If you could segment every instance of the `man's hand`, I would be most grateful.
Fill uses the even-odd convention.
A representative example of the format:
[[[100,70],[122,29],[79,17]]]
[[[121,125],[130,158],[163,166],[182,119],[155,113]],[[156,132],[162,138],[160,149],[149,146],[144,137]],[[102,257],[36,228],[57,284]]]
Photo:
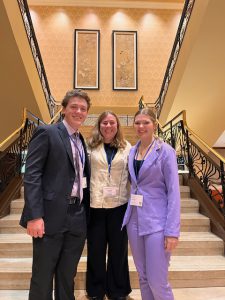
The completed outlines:
[[[42,218],[38,218],[40,219],[36,219],[29,221],[28,220],[27,227],[27,234],[31,236],[31,237],[38,238],[36,237],[42,238],[45,233],[44,222]]]
[[[164,242],[165,250],[168,252],[170,252],[175,249],[178,243],[178,238],[174,237],[165,237],[165,244]]]

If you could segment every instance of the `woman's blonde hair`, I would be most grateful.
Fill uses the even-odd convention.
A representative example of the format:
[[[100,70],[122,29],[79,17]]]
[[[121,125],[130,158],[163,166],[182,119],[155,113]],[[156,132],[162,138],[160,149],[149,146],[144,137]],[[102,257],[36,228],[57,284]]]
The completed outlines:
[[[134,116],[134,120],[135,122],[135,118],[139,115],[148,115],[153,123],[157,125],[157,120],[155,112],[150,108],[146,107],[147,108],[142,108],[141,110],[137,111],[135,115]]]
[[[100,129],[100,125],[104,118],[108,116],[109,115],[111,115],[115,117],[117,122],[117,132],[113,140],[110,144],[112,146],[116,147],[117,149],[122,148],[124,149],[126,146],[126,142],[123,136],[123,135],[120,122],[116,114],[111,111],[104,111],[104,112],[100,114],[96,123],[92,130],[91,135],[88,139],[87,142],[88,146],[92,149],[97,147],[104,142],[103,136],[101,134]]]

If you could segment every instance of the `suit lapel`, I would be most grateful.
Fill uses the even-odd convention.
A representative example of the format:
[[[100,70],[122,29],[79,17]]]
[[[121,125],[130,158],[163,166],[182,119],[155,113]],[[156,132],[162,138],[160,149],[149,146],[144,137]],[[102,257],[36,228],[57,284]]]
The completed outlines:
[[[131,148],[129,155],[129,161],[128,159],[129,163],[128,162],[129,166],[129,170],[131,178],[132,181],[136,183],[137,183],[137,181],[134,169],[134,159],[137,148],[137,144],[138,145],[137,143],[133,148]]]
[[[139,172],[139,180],[140,182],[143,177],[146,177],[146,173],[148,173],[151,167],[156,161],[158,158],[160,151],[159,151],[161,147],[162,143],[158,140],[156,140],[155,143],[154,147],[151,153],[149,153],[149,154],[145,160]]]
[[[74,164],[72,151],[69,135],[66,128],[62,122],[58,124],[59,134],[62,140],[68,155],[70,160],[73,167],[74,169]]]

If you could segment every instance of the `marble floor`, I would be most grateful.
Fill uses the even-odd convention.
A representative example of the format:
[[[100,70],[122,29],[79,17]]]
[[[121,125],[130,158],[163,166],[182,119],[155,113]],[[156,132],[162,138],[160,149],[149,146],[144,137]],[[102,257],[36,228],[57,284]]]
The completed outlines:
[[[172,290],[174,291],[175,300],[225,300],[225,287],[217,287],[213,288],[194,288],[176,289]],[[4,290],[0,290],[0,299],[3,300],[25,300],[27,299],[28,291],[14,290],[10,291]],[[133,290],[133,291],[130,296],[129,300],[141,300],[140,291],[141,290]],[[76,294],[76,300],[88,300],[85,296],[85,292],[83,291],[77,291]]]

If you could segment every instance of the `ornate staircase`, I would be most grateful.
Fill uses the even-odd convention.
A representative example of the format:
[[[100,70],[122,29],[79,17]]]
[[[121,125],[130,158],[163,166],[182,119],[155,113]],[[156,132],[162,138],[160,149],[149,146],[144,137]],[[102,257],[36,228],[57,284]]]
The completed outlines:
[[[173,288],[225,286],[225,268],[224,245],[222,240],[210,232],[210,220],[199,213],[199,208],[198,201],[191,198],[189,186],[182,186],[182,175],[180,175],[181,205],[181,233],[180,242],[172,257],[169,272],[169,277]],[[10,214],[0,220],[0,290],[27,290],[29,287],[29,281],[31,274],[32,240],[18,224],[23,204],[23,190],[21,190],[21,199],[12,200]],[[76,279],[76,289],[85,290],[86,253],[86,248],[85,248],[80,262]],[[137,273],[130,253],[129,259],[131,282],[133,288],[139,288]]]

